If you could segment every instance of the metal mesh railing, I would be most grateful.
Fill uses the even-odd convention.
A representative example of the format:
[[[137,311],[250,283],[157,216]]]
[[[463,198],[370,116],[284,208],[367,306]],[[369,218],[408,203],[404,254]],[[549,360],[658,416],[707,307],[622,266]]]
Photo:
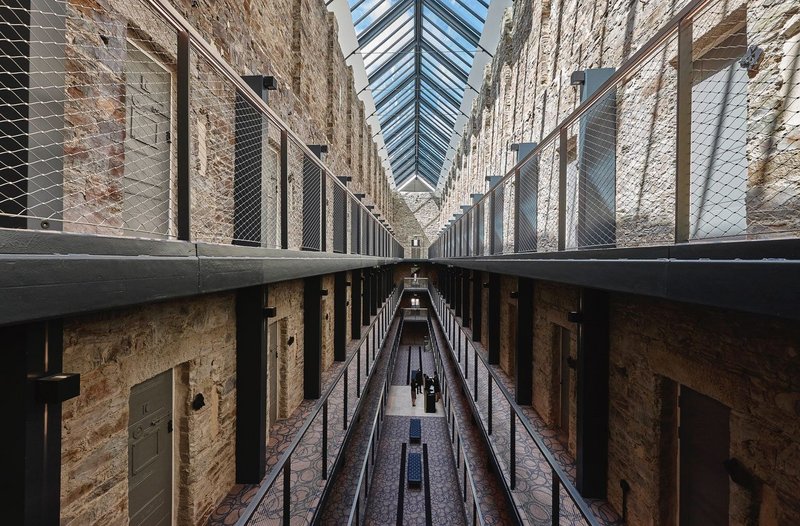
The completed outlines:
[[[800,235],[800,145],[800,40],[780,29],[791,15],[791,2],[750,5],[693,0],[631,57],[603,82],[585,83],[580,90],[583,102],[472,208],[489,208],[486,226],[475,237],[488,236],[491,254],[613,247],[631,247],[714,240],[747,240]],[[431,251],[439,255],[446,230]],[[603,73],[588,69],[586,75]]]
[[[522,164],[517,173],[517,182],[518,196],[516,248],[516,252],[535,252],[537,248],[538,194],[538,183],[539,157],[535,156]]]
[[[166,0],[134,0],[104,4],[43,0],[29,5],[17,1],[0,5],[0,181],[0,227],[61,230],[74,233],[160,238],[278,248],[348,251],[337,232],[342,208],[336,208],[336,199],[355,198],[266,104],[264,77],[240,77]],[[375,236],[392,239],[383,225],[375,224]],[[327,189],[339,189],[331,196]]]
[[[332,201],[333,215],[333,251],[340,253],[347,253],[348,227],[348,217],[347,194],[345,188],[339,185],[333,184],[333,197]]]

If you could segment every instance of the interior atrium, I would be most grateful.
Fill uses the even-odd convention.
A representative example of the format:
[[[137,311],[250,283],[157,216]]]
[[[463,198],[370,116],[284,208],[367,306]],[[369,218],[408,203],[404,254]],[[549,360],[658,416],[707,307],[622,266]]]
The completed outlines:
[[[10,419],[0,474],[2,524],[26,526],[331,525],[798,526],[800,513],[800,0],[1,0],[0,5],[0,346],[0,406]]]

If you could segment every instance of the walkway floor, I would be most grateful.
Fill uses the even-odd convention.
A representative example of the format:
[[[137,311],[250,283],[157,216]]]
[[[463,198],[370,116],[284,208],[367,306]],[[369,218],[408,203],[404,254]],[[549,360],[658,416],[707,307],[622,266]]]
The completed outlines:
[[[318,502],[324,482],[320,480],[321,464],[321,418],[317,417],[299,447],[306,451],[298,450],[293,457],[292,470],[292,523],[307,523],[302,517],[312,514]],[[306,399],[295,409],[290,417],[278,420],[271,426],[266,452],[267,475],[280,459],[283,452],[289,447],[319,400]],[[207,522],[209,526],[224,526],[234,524],[259,490],[259,484],[236,484],[211,514]],[[277,490],[269,494],[258,511],[264,520],[269,520],[271,515],[280,516],[282,491],[276,488],[282,481],[278,481],[272,486]],[[343,387],[337,387],[329,398],[329,419],[342,420],[344,394]],[[357,401],[355,376],[356,359],[353,359],[348,369],[348,414],[352,415]],[[334,362],[322,375],[323,393],[331,386],[346,362]],[[341,431],[336,433],[329,431],[328,451],[338,451],[344,436],[342,426],[330,426]],[[360,340],[352,340],[348,345],[347,354],[348,358],[360,349]],[[366,382],[363,373],[366,357],[366,345],[361,349],[362,385]],[[393,323],[387,332],[386,341],[391,343],[397,323]],[[302,480],[309,487],[305,490],[296,483]],[[334,460],[334,455],[330,454],[328,460],[330,468]],[[361,334],[367,334],[368,326],[363,326]],[[370,370],[373,371],[372,355],[370,351]],[[265,510],[274,510],[273,514]]]
[[[416,406],[412,404],[407,372],[409,368],[413,371],[421,368],[424,374],[431,376],[435,368],[434,353],[422,350],[420,345],[402,344],[399,349],[392,380],[373,479],[368,501],[366,524],[383,525],[396,523],[400,501],[400,484],[404,486],[402,502],[403,508],[403,525],[424,525],[426,520],[426,507],[424,486],[427,482],[435,495],[435,502],[430,503],[432,524],[465,525],[464,508],[444,410],[442,403],[437,403],[437,413],[425,413],[423,394],[417,395]],[[423,453],[423,444],[427,445],[429,464],[428,478],[420,488],[409,488],[404,474],[400,474],[402,446],[405,442],[408,453]],[[409,443],[408,431],[411,418],[422,418],[422,438],[420,443]]]
[[[515,501],[525,519],[531,524],[550,523],[551,509],[551,470],[544,457],[521,424],[517,422],[515,435],[516,453],[516,485],[513,493]],[[510,484],[510,409],[499,386],[492,381],[492,445],[502,465],[506,482]],[[573,483],[575,483],[575,460],[558,439],[558,431],[549,427],[532,406],[521,406],[521,410],[550,452]],[[607,501],[592,499],[586,499],[594,514],[602,524],[610,525],[621,524],[621,518]],[[576,506],[562,488],[561,495],[561,524],[568,525],[585,524]],[[488,374],[478,374],[478,408],[483,422],[488,422],[489,413],[488,398]],[[514,396],[514,381],[498,366],[490,366],[502,381],[505,388]],[[474,361],[468,364],[468,381],[470,389],[474,388]],[[470,342],[485,359],[489,355],[478,342]],[[440,343],[444,343],[444,334],[439,332]],[[472,331],[465,329],[470,339]],[[463,361],[458,367],[463,371]]]

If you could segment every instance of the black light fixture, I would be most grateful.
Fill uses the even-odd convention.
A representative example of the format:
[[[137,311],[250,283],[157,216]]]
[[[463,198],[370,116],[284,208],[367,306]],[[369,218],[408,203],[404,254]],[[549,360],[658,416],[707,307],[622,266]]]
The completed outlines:
[[[36,400],[41,403],[60,403],[80,395],[80,374],[76,373],[59,373],[35,379],[35,390]]]
[[[567,314],[567,318],[569,322],[574,323],[582,323],[583,321],[583,314],[579,312],[575,311],[572,311]]]
[[[277,316],[277,311],[276,307],[265,307],[263,310],[264,317],[267,318],[273,318]]]

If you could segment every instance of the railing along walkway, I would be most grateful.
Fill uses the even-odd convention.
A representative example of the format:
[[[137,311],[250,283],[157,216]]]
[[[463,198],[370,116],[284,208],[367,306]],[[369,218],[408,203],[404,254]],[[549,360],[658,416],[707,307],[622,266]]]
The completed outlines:
[[[375,359],[380,357],[375,343],[389,337],[383,325],[395,311],[402,288],[389,297],[368,326],[362,326],[363,338],[349,342],[347,357],[344,361],[335,361],[322,375],[322,393],[330,393],[327,398],[327,409],[320,409],[320,399],[304,399],[288,418],[280,419],[271,426],[266,452],[267,474],[260,484],[236,484],[210,515],[207,524],[214,526],[230,525],[246,519],[248,507],[254,507],[253,498],[261,498],[261,503],[249,512],[253,518],[265,519],[278,523],[290,517],[292,524],[309,523],[327,481],[319,473],[330,469],[341,448],[345,435],[343,415],[347,414],[347,426],[351,423],[364,388],[374,369]],[[270,488],[263,487],[277,470],[283,472],[287,465],[291,471],[291,499],[289,510],[284,509],[287,502],[283,502],[283,473],[272,479]],[[292,447],[291,462],[286,462],[284,456]],[[326,440],[322,440],[323,426],[327,426]],[[321,453],[324,444],[324,458]]]
[[[445,398],[449,409],[448,417],[451,422],[455,420],[460,431],[460,444],[471,465],[475,491],[475,497],[485,524],[504,525],[514,523],[513,513],[508,509],[502,483],[490,462],[490,453],[473,418],[471,408],[463,390],[457,387],[457,377],[459,373],[456,365],[446,351],[448,345],[443,330],[437,320],[431,324],[434,335],[435,344],[440,351],[441,360],[440,365],[442,382],[454,387],[446,390]]]
[[[438,293],[434,292],[431,297],[437,313],[454,321],[457,325],[449,332],[462,340],[458,342],[454,341],[446,328],[444,332],[458,368],[466,378],[472,396],[478,394],[476,403],[482,424],[488,430],[491,444],[508,484],[512,489],[512,496],[523,520],[532,524],[553,523],[575,525],[588,523],[561,483],[556,494],[559,512],[554,521],[552,512],[554,502],[552,486],[554,482],[553,470],[520,419],[524,418],[562,471],[574,490],[575,478],[575,459],[558,439],[558,431],[548,426],[532,406],[517,405],[521,413],[516,413],[513,426],[511,420],[513,410],[508,410],[509,405],[506,396],[514,398],[514,381],[498,366],[488,364],[488,354],[478,341],[473,343],[470,330],[462,327],[460,318],[456,318],[449,307],[440,305]],[[621,517],[607,501],[595,499],[582,499],[587,505],[595,524],[610,525],[621,524]],[[472,348],[483,358],[477,370]],[[476,386],[475,370],[481,371],[487,366],[493,374],[478,374]],[[464,334],[468,343],[469,351],[465,350]]]
[[[373,419],[361,418],[356,423],[348,444],[348,455],[332,482],[331,490],[319,515],[322,524],[346,524],[351,511],[358,487],[358,480],[361,475],[362,461],[369,450],[370,440],[374,440],[371,435]],[[399,318],[395,317],[391,324],[384,344],[384,348],[375,365],[375,371],[366,391],[363,408],[363,415],[374,415],[382,401],[383,386],[389,373],[390,360],[389,349],[393,344],[401,326]]]

